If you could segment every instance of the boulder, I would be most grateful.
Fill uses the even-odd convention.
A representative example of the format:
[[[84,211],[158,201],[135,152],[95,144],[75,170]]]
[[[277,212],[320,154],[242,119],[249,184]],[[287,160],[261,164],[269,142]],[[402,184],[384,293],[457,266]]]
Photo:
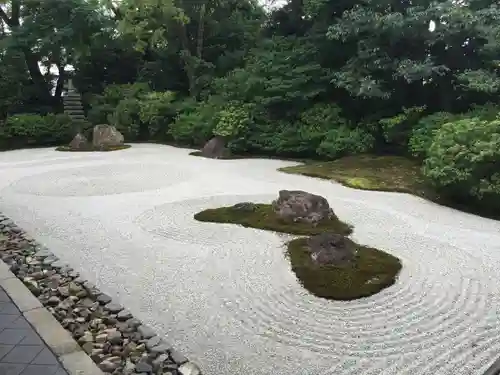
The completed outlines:
[[[209,158],[219,159],[223,157],[226,152],[226,146],[225,148],[226,142],[224,137],[219,136],[215,136],[207,142],[201,151],[202,156]]]
[[[75,150],[84,149],[88,147],[89,145],[87,138],[82,134],[81,133],[77,133],[75,137],[73,139],[69,144],[70,148]]]
[[[323,233],[307,238],[307,247],[312,260],[317,264],[326,265],[343,266],[350,263],[354,259],[356,247],[354,243],[344,236],[333,233]]]
[[[297,191],[281,190],[279,193],[279,198],[272,203],[273,210],[281,218],[288,221],[316,224],[324,220],[329,220],[335,217],[333,210],[331,209],[327,200],[323,197],[303,191]]]
[[[93,147],[99,148],[109,146],[117,146],[122,145],[124,141],[124,136],[113,126],[104,124],[102,125],[96,125],[93,130]]]

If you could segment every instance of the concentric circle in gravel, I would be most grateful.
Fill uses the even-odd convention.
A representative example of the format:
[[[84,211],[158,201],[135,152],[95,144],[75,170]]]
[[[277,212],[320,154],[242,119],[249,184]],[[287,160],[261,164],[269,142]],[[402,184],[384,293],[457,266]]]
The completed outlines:
[[[24,177],[11,184],[9,188],[17,193],[41,196],[58,196],[62,197],[77,196],[99,196],[138,192],[163,188],[171,186],[187,180],[191,177],[191,173],[171,164],[108,164],[56,170]]]
[[[136,223],[145,230],[171,240],[213,248],[215,259],[207,260],[218,280],[226,280],[213,292],[222,302],[227,314],[238,323],[248,336],[254,335],[282,345],[317,353],[321,358],[335,357],[340,360],[335,374],[359,374],[361,363],[366,373],[401,373],[401,368],[415,367],[412,372],[422,375],[422,356],[428,356],[425,363],[430,366],[441,360],[440,353],[451,363],[450,354],[476,358],[478,366],[488,360],[485,344],[492,345],[483,335],[500,337],[500,326],[493,327],[488,317],[494,284],[487,281],[496,279],[492,271],[485,269],[483,262],[458,248],[443,250],[442,244],[420,235],[415,235],[401,222],[400,227],[407,230],[392,235],[400,245],[393,248],[381,248],[399,257],[404,265],[396,284],[371,297],[347,302],[324,300],[311,295],[295,279],[285,254],[285,242],[293,237],[229,224],[201,223],[193,219],[194,214],[205,209],[231,205],[242,201],[269,202],[275,197],[269,195],[215,196],[161,205],[145,212],[136,219]],[[387,220],[387,227],[397,228],[398,224],[397,218]],[[470,344],[470,336],[476,337],[479,344]],[[371,235],[365,231],[360,237]],[[372,358],[371,362],[363,363],[368,358]],[[359,204],[360,214],[364,208]],[[398,360],[404,355],[405,361]],[[436,369],[445,367],[446,363]]]

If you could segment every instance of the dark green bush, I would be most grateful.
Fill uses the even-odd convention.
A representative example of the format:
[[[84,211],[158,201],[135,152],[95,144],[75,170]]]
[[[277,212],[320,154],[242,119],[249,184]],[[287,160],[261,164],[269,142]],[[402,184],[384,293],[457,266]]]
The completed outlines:
[[[135,98],[127,98],[120,101],[113,112],[108,118],[106,122],[116,127],[116,129],[122,133],[126,140],[130,141],[134,141],[139,139],[141,127],[140,118],[141,103],[139,99]]]
[[[384,118],[379,121],[380,128],[385,142],[394,146],[398,149],[405,150],[407,149],[408,142],[412,131],[415,127],[417,123],[422,117],[424,114],[425,107],[414,107],[410,108],[404,108],[403,112],[395,116],[388,118]]]
[[[74,133],[73,124],[69,116],[62,114],[49,114],[45,116],[34,114],[19,114],[7,118],[0,128],[0,148],[5,149],[53,145],[70,142]]]
[[[173,122],[176,114],[175,97],[175,93],[170,91],[165,92],[153,92],[145,94],[141,97],[140,102],[139,118],[142,125],[147,128],[148,138],[151,138],[159,140],[165,140],[167,137],[170,124]]]
[[[446,197],[463,202],[468,201],[475,201],[478,206],[487,209],[500,209],[500,120],[488,121],[477,118],[468,118],[445,124],[437,131],[423,168],[423,173],[435,186]]]
[[[324,140],[322,141],[317,150],[318,155],[331,159],[336,159],[343,156],[359,154],[368,152],[373,149],[375,141],[373,135],[360,128],[351,128],[346,125],[341,125],[330,130],[326,135]]]
[[[217,124],[216,117],[219,107],[216,102],[215,98],[200,102],[189,99],[180,104],[179,108],[179,113],[170,127],[169,133],[177,143],[186,145],[201,146],[213,136],[213,132]]]
[[[434,138],[436,132],[446,123],[459,119],[460,115],[453,114],[446,112],[437,112],[420,119],[413,129],[409,142],[409,150],[412,155],[420,159],[424,159],[425,158]]]

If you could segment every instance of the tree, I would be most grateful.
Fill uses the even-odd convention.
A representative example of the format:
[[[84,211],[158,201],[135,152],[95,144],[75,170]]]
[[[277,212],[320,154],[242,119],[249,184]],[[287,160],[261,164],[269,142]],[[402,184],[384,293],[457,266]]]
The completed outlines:
[[[56,0],[3,0],[0,4],[0,18],[5,37],[3,41],[6,49],[22,54],[31,81],[41,102],[52,105],[56,104],[62,92],[65,79],[65,66],[74,62],[90,42],[95,34],[99,33],[101,29],[101,16],[98,11],[98,5],[95,1],[75,0],[68,0],[64,1]],[[58,71],[57,81],[53,84],[53,77],[49,69],[54,66]]]

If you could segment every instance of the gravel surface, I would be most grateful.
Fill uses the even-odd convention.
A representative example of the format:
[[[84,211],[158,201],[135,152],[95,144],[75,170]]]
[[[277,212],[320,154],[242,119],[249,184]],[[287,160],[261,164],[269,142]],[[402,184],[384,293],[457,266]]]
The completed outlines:
[[[131,149],[101,154],[62,154],[49,149],[24,150],[0,153],[0,210],[53,252],[60,260],[69,264],[130,312],[167,338],[180,353],[199,365],[205,375],[358,375],[393,374],[480,375],[500,353],[500,275],[500,223],[442,207],[409,195],[353,190],[330,182],[276,172],[277,168],[296,163],[273,160],[211,160],[187,155],[191,151],[158,145],[134,145]],[[267,202],[276,197],[279,189],[300,189],[325,196],[339,217],[355,226],[353,239],[360,243],[380,248],[399,257],[404,264],[398,283],[371,297],[351,302],[332,302],[312,297],[298,283],[284,254],[284,244],[289,237],[236,226],[195,222],[192,215],[203,209],[246,201]]]

